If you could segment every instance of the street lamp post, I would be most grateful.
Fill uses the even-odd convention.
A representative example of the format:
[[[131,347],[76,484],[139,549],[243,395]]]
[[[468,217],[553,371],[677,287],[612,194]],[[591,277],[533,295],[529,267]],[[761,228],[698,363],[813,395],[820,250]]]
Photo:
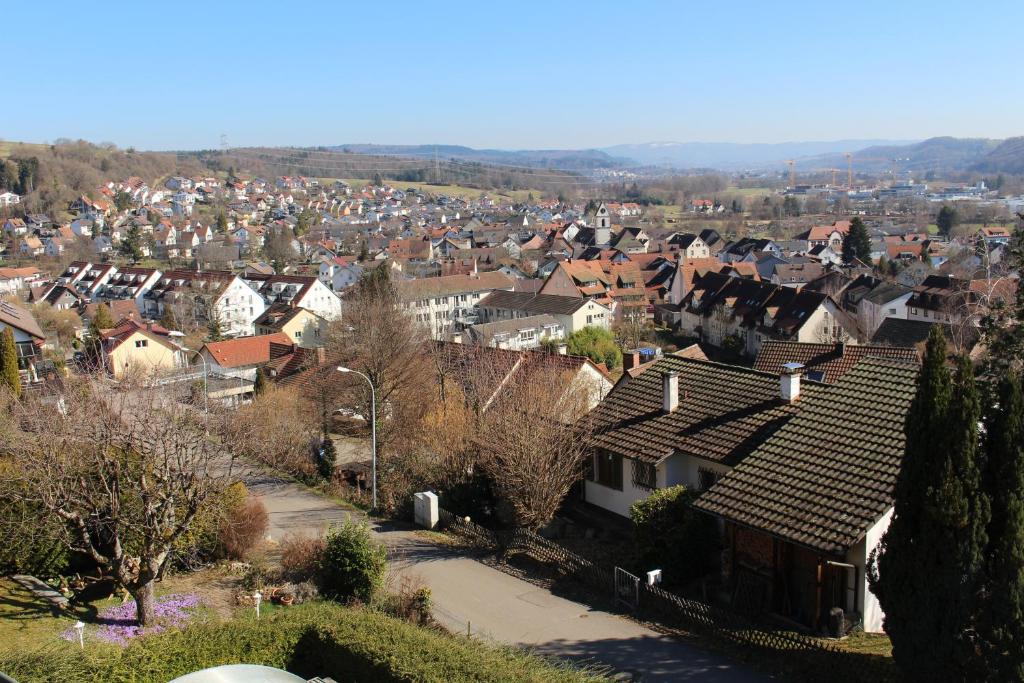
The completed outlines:
[[[352,373],[360,376],[367,381],[371,391],[371,424],[372,446],[372,509],[376,510],[377,506],[377,457],[376,434],[376,408],[375,389],[373,383],[367,375],[361,372],[340,365],[337,370],[343,373]]]

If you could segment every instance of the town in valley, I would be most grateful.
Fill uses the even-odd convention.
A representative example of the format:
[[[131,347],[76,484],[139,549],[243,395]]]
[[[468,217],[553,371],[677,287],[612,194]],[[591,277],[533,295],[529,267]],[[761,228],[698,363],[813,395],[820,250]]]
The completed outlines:
[[[665,95],[695,110],[653,118],[625,100],[619,63],[567,54],[552,58],[564,77],[603,85],[524,94],[496,52],[472,64],[474,8],[396,9],[397,42],[427,46],[418,24],[441,32],[462,55],[430,53],[415,65],[356,48],[312,45],[304,63],[272,67],[281,96],[310,106],[287,112],[260,94],[245,105],[191,79],[210,113],[157,78],[128,97],[97,85],[116,108],[18,121],[0,140],[0,626],[0,681],[730,681],[1024,681],[1024,137],[960,101],[933,122],[916,106],[925,85],[858,100],[868,76],[852,72],[834,120],[812,120],[820,102],[804,91],[765,93],[750,74],[735,77],[767,104],[748,134],[711,92]],[[634,56],[667,78],[673,59],[700,59],[667,32],[678,8],[646,8],[664,22]],[[909,43],[868,42],[897,60],[933,48],[901,8],[892,19]],[[390,97],[414,93],[417,121],[360,101],[387,83]],[[823,142],[634,142],[674,134],[679,139],[827,140]],[[622,28],[602,6],[586,23],[603,36]],[[216,8],[188,45],[210,36],[228,8]],[[964,39],[995,47],[964,14]],[[481,116],[478,95],[516,106]],[[41,81],[77,88],[46,63]],[[101,49],[71,72],[112,63]],[[517,48],[522,63],[542,74],[546,64]],[[792,30],[810,32],[822,17],[805,15]],[[429,92],[416,81],[426,76],[451,87]],[[467,75],[420,71],[460,63]],[[312,13],[341,22],[340,8],[318,7]],[[789,47],[765,61],[785,71]],[[148,130],[130,123],[119,107],[132,107]],[[239,37],[225,37],[236,57],[247,54]],[[157,102],[181,120],[148,111]],[[1021,8],[1002,7],[1006,27]]]

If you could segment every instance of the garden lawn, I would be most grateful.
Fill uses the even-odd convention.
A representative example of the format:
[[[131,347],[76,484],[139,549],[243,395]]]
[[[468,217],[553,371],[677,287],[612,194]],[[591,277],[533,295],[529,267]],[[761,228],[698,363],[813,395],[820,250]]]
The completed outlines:
[[[85,639],[99,647],[109,647],[98,636],[102,627],[98,622],[98,613],[118,607],[122,604],[119,596],[83,605],[73,605],[67,613],[56,614],[45,601],[36,598],[28,591],[12,580],[0,577],[0,654],[29,651],[41,648],[64,648],[68,642],[61,636],[80,620],[85,623]],[[229,618],[241,610],[234,605],[233,594],[239,578],[214,569],[209,569],[187,574],[173,575],[157,584],[157,598],[172,594],[188,594],[198,596],[201,604],[188,610],[192,620],[201,622],[218,621]]]

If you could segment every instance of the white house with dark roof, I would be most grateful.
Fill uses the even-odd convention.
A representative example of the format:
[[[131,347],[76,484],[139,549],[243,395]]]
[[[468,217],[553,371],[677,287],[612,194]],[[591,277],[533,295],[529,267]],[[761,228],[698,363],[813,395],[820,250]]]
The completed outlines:
[[[306,309],[327,320],[333,320],[341,316],[342,308],[341,300],[329,287],[315,276],[275,275],[266,278],[252,275],[245,277],[251,284],[258,287],[259,291],[270,305],[277,304],[286,304],[292,307]]]
[[[538,294],[531,292],[496,291],[480,301],[478,307],[481,322],[490,323],[541,315],[550,315],[563,327],[566,337],[587,326],[610,329],[613,319],[611,308],[595,300],[562,295]]]
[[[220,323],[225,334],[232,336],[252,335],[254,328],[254,322],[266,309],[268,305],[261,294],[241,277],[229,271],[204,271],[172,270],[164,272],[148,292],[143,295],[144,313],[151,318],[160,318],[168,306],[181,306],[199,322],[204,323],[216,318]]]

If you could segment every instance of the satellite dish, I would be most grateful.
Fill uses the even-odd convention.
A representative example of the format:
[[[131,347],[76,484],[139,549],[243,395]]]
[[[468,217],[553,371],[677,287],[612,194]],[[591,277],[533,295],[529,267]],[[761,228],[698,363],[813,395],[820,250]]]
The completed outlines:
[[[259,665],[241,664],[233,664],[214,667],[194,672],[172,680],[170,683],[307,683],[306,679],[282,670]]]

